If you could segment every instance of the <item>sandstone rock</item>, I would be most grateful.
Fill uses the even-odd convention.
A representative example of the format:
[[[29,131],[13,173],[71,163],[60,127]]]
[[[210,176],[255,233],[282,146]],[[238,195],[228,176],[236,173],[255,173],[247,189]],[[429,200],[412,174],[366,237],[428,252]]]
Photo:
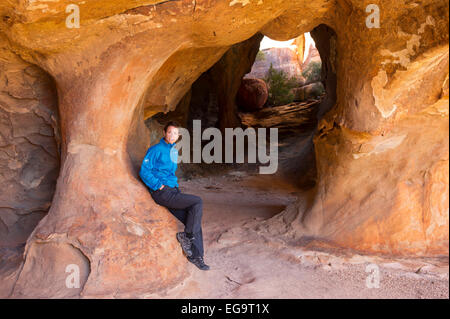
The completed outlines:
[[[295,100],[300,101],[304,101],[311,98],[315,98],[319,96],[323,93],[324,93],[324,88],[322,83],[320,82],[316,82],[297,88],[295,88],[292,90],[295,97]]]
[[[320,100],[301,103],[293,103],[286,105],[267,108],[254,112],[248,113],[240,112],[239,115],[244,126],[249,127],[255,127],[278,128],[281,134],[291,131],[295,131],[297,132],[311,130],[312,126],[316,124],[315,112],[317,112],[317,105],[320,104]]]
[[[293,77],[300,78],[302,69],[301,68],[301,63],[299,63],[299,57],[297,51],[293,50],[290,48],[275,48],[277,47],[260,50],[262,58],[256,60],[252,67],[251,72],[245,75],[246,78],[265,78],[267,71],[270,67],[271,63],[274,69],[284,71],[289,77]]]
[[[293,42],[293,43],[296,47],[296,51],[298,63],[301,65],[303,64],[304,56],[305,56],[306,42],[305,34],[302,34],[294,39]]]
[[[268,97],[268,89],[266,84],[264,80],[258,79],[249,79],[243,78],[236,97],[237,105],[242,109],[250,112],[258,110],[262,108],[266,102]]]
[[[0,35],[0,183],[2,187],[0,194],[0,246],[7,247],[14,247],[25,243],[28,237],[37,224],[45,215],[50,207],[56,184],[60,164],[59,153],[59,119],[54,83],[48,75],[37,67],[25,62],[12,52],[7,40]]]
[[[255,59],[263,35],[258,33],[248,39],[232,46],[206,71],[193,83],[190,89],[179,102],[175,110],[169,112],[159,113],[155,118],[161,122],[171,120],[176,120],[183,126],[192,132],[192,120],[201,120],[203,127],[217,127],[223,130],[226,127],[235,127],[239,125],[239,119],[237,115],[237,107],[235,102],[240,83],[243,75],[249,71]]]
[[[304,70],[313,62],[321,62],[320,54],[317,48],[312,44],[311,43],[308,50],[308,54],[305,60],[301,64],[301,69]]]

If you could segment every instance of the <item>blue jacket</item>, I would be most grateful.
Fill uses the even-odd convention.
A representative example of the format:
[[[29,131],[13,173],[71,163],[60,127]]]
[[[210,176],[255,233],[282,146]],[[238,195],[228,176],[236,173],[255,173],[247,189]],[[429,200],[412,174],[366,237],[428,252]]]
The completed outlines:
[[[174,147],[175,143],[170,144],[165,141],[163,136],[159,143],[154,145],[149,148],[143,160],[139,174],[144,183],[151,189],[155,190],[159,189],[163,184],[171,187],[178,187],[177,177],[174,175],[177,167],[178,150]]]

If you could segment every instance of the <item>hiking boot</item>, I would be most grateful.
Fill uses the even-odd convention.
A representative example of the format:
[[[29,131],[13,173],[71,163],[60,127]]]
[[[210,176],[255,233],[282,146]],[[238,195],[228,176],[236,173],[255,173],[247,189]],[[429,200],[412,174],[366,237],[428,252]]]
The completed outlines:
[[[209,270],[210,268],[209,266],[204,263],[203,257],[187,257],[188,260],[199,268],[199,269],[204,270]]]
[[[185,232],[180,232],[176,234],[176,237],[181,246],[182,249],[186,256],[192,256],[192,239],[191,239],[187,237]]]

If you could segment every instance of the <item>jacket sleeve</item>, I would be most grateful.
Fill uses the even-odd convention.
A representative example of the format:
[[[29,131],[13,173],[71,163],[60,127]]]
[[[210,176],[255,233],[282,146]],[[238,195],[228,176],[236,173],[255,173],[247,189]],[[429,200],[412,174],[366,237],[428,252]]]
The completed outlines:
[[[155,164],[155,160],[156,160],[159,154],[159,151],[155,148],[150,148],[147,152],[142,163],[139,174],[144,183],[153,190],[157,190],[158,189],[163,185],[159,179],[153,175],[152,170]]]

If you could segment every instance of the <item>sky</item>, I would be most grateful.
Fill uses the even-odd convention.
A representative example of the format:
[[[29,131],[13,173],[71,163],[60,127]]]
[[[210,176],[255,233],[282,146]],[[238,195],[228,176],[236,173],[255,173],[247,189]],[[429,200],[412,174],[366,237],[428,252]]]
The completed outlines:
[[[294,50],[295,46],[291,45],[292,41],[293,43],[293,39],[286,41],[276,41],[271,39],[266,36],[264,36],[264,37],[260,44],[260,50],[267,49],[265,48],[282,47],[289,47]],[[305,48],[304,61],[308,55],[309,51],[310,44],[312,44],[315,48],[315,43],[311,37],[309,32],[305,34]]]

